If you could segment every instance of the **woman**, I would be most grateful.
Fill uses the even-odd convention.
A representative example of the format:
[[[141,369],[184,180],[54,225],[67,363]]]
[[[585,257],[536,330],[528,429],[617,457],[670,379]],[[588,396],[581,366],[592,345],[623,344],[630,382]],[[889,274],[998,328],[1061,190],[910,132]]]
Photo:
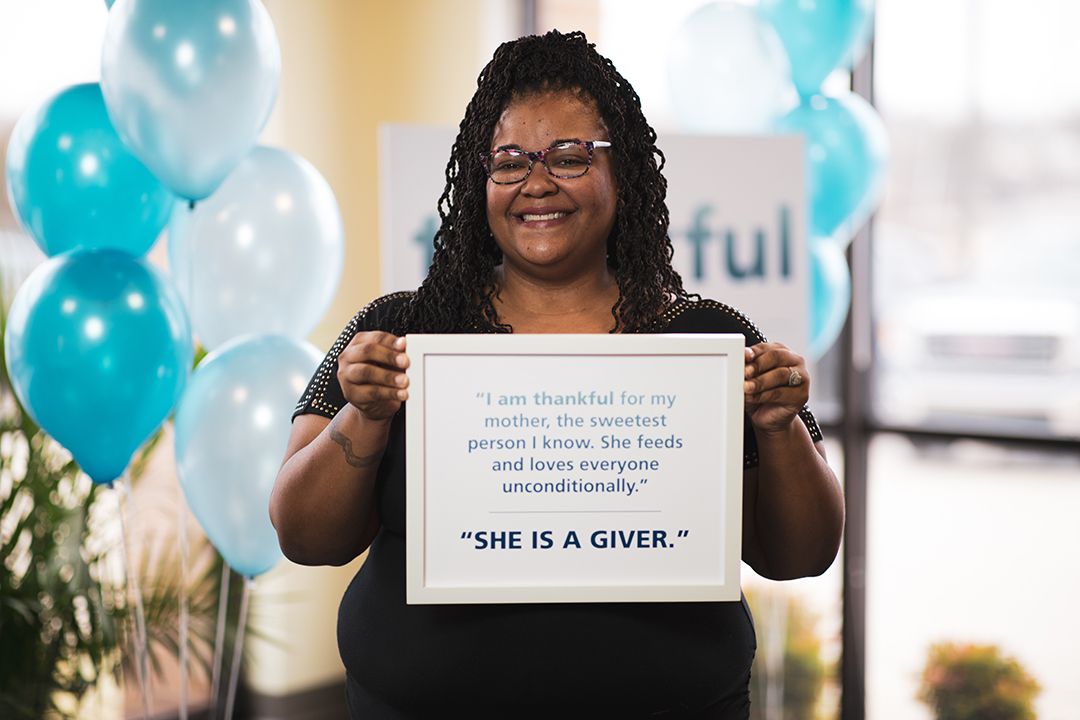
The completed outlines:
[[[722,304],[689,296],[672,267],[661,153],[632,88],[580,33],[550,33],[502,44],[481,75],[448,162],[433,263],[421,289],[379,298],[355,315],[323,362],[297,407],[289,448],[271,500],[271,515],[286,557],[303,564],[344,564],[369,548],[368,558],[345,594],[339,613],[339,646],[348,674],[349,711],[355,718],[468,717],[669,717],[746,718],[749,712],[748,681],[756,641],[746,603],[406,606],[404,596],[404,413],[408,397],[406,333],[427,332],[607,333],[612,332],[743,332],[747,338],[743,558],[758,572],[775,580],[819,574],[832,564],[844,522],[842,495],[821,451],[819,430],[807,408],[809,380],[804,359],[781,345],[768,343],[743,315]]]

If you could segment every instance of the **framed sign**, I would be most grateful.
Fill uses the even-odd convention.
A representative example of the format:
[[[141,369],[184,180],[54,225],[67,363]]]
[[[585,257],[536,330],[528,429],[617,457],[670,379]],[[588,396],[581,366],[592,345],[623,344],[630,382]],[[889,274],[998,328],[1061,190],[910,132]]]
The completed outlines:
[[[738,600],[740,596],[744,337],[740,335],[409,335],[410,389],[407,418],[407,600],[409,604]]]

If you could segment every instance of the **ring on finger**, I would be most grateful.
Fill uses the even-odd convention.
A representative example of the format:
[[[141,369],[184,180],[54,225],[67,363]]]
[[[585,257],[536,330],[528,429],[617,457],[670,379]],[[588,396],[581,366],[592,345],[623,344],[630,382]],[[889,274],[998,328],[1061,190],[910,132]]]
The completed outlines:
[[[804,377],[794,368],[789,368],[789,375],[787,379],[787,386],[792,387],[798,387],[803,383]]]

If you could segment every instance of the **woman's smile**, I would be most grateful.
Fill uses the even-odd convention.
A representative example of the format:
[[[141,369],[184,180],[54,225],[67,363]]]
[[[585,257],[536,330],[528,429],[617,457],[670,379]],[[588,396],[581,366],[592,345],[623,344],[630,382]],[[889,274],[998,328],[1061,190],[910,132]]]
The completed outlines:
[[[573,211],[561,210],[547,210],[540,208],[528,208],[514,214],[524,226],[530,229],[546,229],[560,226],[572,216]]]

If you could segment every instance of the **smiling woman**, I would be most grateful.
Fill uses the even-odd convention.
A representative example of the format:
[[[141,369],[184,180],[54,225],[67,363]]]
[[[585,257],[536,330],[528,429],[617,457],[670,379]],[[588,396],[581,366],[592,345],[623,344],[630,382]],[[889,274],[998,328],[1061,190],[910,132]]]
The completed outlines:
[[[350,712],[356,718],[469,717],[594,717],[747,718],[749,673],[756,645],[752,622],[744,602],[455,605],[408,605],[405,601],[405,416],[409,395],[407,333],[742,333],[746,339],[743,517],[743,558],[759,572],[777,580],[821,573],[835,558],[844,514],[839,488],[820,451],[820,433],[806,405],[810,382],[805,360],[778,343],[768,343],[746,317],[728,305],[689,296],[672,266],[661,152],[632,87],[580,34],[552,32],[503,44],[485,68],[454,143],[439,208],[441,221],[429,274],[419,290],[381,297],[359,312],[344,329],[297,406],[289,447],[271,499],[271,514],[285,555],[305,564],[344,564],[367,548],[368,558],[341,602],[338,644],[347,669]],[[512,492],[634,492],[626,480],[591,484],[569,476],[562,484],[509,483]],[[536,404],[609,405],[615,393],[535,394]],[[600,534],[593,546],[663,547],[661,537]],[[676,447],[681,439],[666,432],[634,433],[633,451]],[[664,416],[621,415],[612,426],[663,427]],[[544,435],[532,438],[551,450],[576,446],[589,440]],[[525,460],[507,459],[507,482],[520,479],[512,474]]]

